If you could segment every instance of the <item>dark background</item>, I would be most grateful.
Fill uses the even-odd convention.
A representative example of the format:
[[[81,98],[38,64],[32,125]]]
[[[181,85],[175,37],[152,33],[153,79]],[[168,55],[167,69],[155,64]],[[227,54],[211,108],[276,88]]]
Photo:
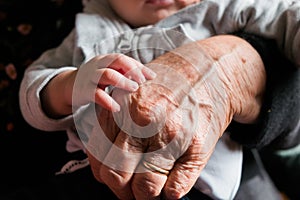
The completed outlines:
[[[18,92],[19,87],[24,71],[28,65],[47,49],[57,46],[73,27],[75,16],[82,8],[81,0],[0,0],[0,194],[6,194],[28,185],[35,185],[43,182],[46,178],[50,176],[63,165],[67,154],[65,150],[66,134],[58,132],[50,133],[34,129],[24,121],[19,109]],[[11,68],[7,68],[10,63]]]

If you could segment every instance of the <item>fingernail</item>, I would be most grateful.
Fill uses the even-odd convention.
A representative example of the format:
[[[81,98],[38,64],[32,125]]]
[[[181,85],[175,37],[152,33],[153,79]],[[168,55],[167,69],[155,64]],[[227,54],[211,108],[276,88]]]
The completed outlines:
[[[150,69],[148,68],[147,67],[148,73],[150,75],[150,79],[151,77],[152,79],[156,77],[156,73]]]
[[[133,81],[131,83],[131,87],[132,91],[136,91],[139,87],[138,83]]]
[[[151,70],[150,73],[151,78],[154,78],[158,75],[153,71]]]
[[[140,76],[139,83],[141,84],[147,81],[146,80],[146,79],[143,75],[141,78]]]

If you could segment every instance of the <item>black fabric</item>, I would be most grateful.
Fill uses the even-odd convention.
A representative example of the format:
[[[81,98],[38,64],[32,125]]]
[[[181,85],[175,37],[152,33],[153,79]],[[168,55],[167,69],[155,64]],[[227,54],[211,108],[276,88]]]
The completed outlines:
[[[264,165],[266,169],[272,178],[273,182],[278,188],[278,189],[286,194],[290,200],[300,200],[300,192],[299,188],[300,184],[300,154],[294,151],[294,153],[285,154],[281,155],[276,152],[268,150],[265,150],[260,152],[261,157]]]
[[[190,192],[186,195],[179,200],[213,200],[213,199],[205,194],[194,188],[192,188]]]
[[[89,167],[87,167],[73,173],[49,177],[46,181],[42,181],[33,185],[26,185],[17,189],[13,192],[7,194],[0,197],[1,200],[92,200],[99,199],[116,200],[118,199],[107,186],[96,181],[96,180],[93,176]]]
[[[277,148],[286,148],[294,146],[300,142],[298,133],[293,132],[300,118],[300,69],[297,69],[292,63],[285,59],[273,41],[249,34],[243,33],[236,33],[236,35],[248,41],[259,53],[264,63],[266,71],[267,77],[266,91],[260,117],[257,124],[242,124],[234,121],[229,125],[228,129],[231,134],[231,138],[241,144],[250,148],[256,148],[261,149],[268,145]]]

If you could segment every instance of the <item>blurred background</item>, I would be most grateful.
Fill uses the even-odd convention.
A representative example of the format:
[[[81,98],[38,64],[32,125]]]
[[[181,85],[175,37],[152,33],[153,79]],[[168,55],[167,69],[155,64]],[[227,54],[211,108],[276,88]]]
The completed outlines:
[[[48,133],[37,130],[28,125],[24,120],[19,110],[18,91],[21,79],[25,69],[45,50],[57,46],[73,27],[75,16],[82,8],[82,4],[81,0],[0,0],[0,195],[8,193],[41,182],[54,173],[55,169],[65,164],[64,157],[68,155],[65,151],[66,134],[57,133]]]

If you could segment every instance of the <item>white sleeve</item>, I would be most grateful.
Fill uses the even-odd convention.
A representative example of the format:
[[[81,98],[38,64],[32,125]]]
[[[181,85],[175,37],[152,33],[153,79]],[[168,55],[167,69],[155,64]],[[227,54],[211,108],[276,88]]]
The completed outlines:
[[[238,28],[242,29],[246,32],[250,33],[267,38],[273,39],[276,41],[279,48],[285,55],[289,59],[298,67],[300,67],[300,8],[300,0],[267,0],[269,1],[261,0],[246,0],[248,1],[235,0],[236,4],[233,5],[236,12],[236,20]]]
[[[300,0],[204,0],[197,4],[189,7],[187,7],[174,15],[173,15],[156,24],[161,27],[172,26],[182,24],[189,35],[189,36],[195,40],[203,39],[214,35],[227,34],[239,31],[242,31],[270,39],[275,39],[280,51],[298,67],[300,67]]]
[[[73,123],[71,115],[64,118],[57,120],[49,118],[43,111],[41,106],[40,97],[39,93],[48,82],[56,75],[66,70],[74,69],[73,62],[74,40],[74,32],[71,32],[69,36],[65,38],[61,45],[56,48],[49,50],[45,52],[33,63],[27,68],[24,74],[20,87],[19,94],[20,108],[23,116],[26,121],[35,128],[47,131],[52,131],[63,130],[70,126]]]

